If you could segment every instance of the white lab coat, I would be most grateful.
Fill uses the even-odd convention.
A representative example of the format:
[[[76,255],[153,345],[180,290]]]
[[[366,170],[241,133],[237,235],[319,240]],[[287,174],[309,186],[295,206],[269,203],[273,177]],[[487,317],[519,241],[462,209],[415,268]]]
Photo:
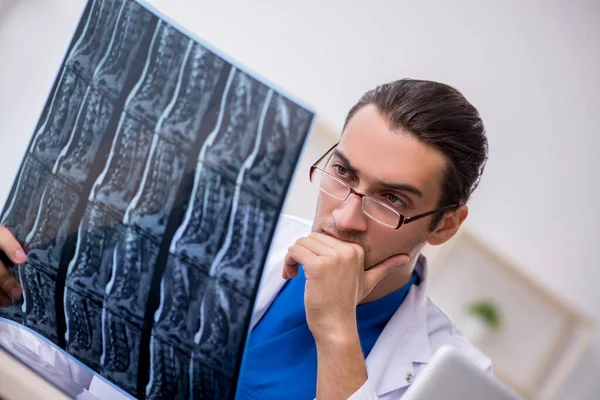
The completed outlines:
[[[447,316],[432,303],[427,296],[426,291],[428,281],[426,260],[422,256],[416,266],[421,279],[420,285],[411,288],[404,301],[383,330],[366,360],[368,379],[362,387],[351,396],[350,400],[395,400],[399,399],[425,366],[437,349],[444,345],[450,345],[458,348],[480,368],[491,371],[491,363],[489,359],[466,341]],[[279,221],[267,260],[254,309],[252,327],[261,319],[285,282],[281,277],[281,270],[287,249],[296,239],[310,233],[311,222],[293,217],[282,215]],[[65,362],[63,354],[55,350],[46,343],[35,340],[34,336],[28,335],[26,345],[31,348],[48,362],[61,369],[64,376],[76,378],[78,382],[84,383],[90,380],[89,392],[78,398],[93,399],[127,399],[122,394],[100,379],[90,376],[86,378],[86,372],[74,362]],[[13,336],[23,339],[23,335],[16,335],[13,331]],[[5,329],[0,326],[0,334]]]
[[[451,345],[461,350],[471,361],[484,370],[491,371],[491,361],[476,348],[470,345],[445,314],[431,302],[426,293],[428,278],[428,270],[425,258],[421,257],[416,267],[421,279],[420,286],[413,285],[402,304],[394,314],[380,335],[366,360],[368,379],[364,385],[351,396],[349,400],[396,400],[401,398],[403,394],[439,348],[444,345]],[[310,233],[311,222],[287,216],[282,216],[268,258],[255,307],[252,326],[256,324],[265,313],[285,282],[281,277],[281,269],[287,249],[296,239]]]

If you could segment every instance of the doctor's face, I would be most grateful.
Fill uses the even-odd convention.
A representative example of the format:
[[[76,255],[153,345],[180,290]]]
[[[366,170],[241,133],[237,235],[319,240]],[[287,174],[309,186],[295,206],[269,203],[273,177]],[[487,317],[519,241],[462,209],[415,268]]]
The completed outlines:
[[[445,156],[438,150],[423,143],[407,131],[390,129],[388,122],[382,117],[374,106],[369,105],[360,109],[347,124],[340,142],[330,157],[318,166],[347,183],[357,191],[375,197],[405,216],[409,217],[436,209],[439,203],[446,162]],[[324,233],[342,240],[357,243],[365,249],[365,269],[395,254],[408,254],[413,261],[427,241],[431,233],[430,226],[433,216],[426,217],[394,229],[373,220],[362,211],[362,199],[352,193],[344,202],[320,191],[313,231]]]

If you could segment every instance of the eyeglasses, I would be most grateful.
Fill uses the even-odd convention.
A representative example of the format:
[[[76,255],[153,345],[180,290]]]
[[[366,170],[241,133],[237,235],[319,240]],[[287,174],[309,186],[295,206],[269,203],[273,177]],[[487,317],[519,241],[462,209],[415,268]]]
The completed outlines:
[[[357,191],[346,183],[316,166],[320,163],[329,155],[338,144],[335,144],[320,158],[310,167],[310,181],[318,187],[321,191],[330,196],[343,202],[352,194],[358,196],[361,200],[361,207],[363,212],[369,217],[379,223],[393,229],[397,229],[406,224],[415,221],[433,214],[442,211],[457,207],[457,205],[449,205],[411,217],[407,217],[375,198]]]

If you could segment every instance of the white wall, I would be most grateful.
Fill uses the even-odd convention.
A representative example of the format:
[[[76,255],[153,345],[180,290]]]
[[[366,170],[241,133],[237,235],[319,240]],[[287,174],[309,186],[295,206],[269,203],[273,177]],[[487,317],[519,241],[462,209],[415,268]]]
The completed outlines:
[[[405,76],[439,80],[455,85],[478,106],[488,127],[491,157],[480,189],[472,204],[470,227],[573,304],[600,320],[600,279],[598,235],[600,194],[598,187],[600,164],[596,157],[600,144],[596,114],[600,108],[600,3],[594,0],[501,1],[454,0],[348,2],[343,0],[258,1],[153,0],[153,4],[207,41],[316,107],[322,119],[336,129],[341,125],[345,112],[362,92],[381,82]],[[0,133],[4,162],[0,181],[0,198],[6,194],[83,5],[76,0],[7,0],[19,2],[0,24]],[[600,398],[600,333],[576,374],[570,379],[559,398],[581,400]],[[335,139],[317,133],[307,147],[293,194],[311,193],[302,177],[311,161]],[[287,208],[309,218],[314,202],[310,196],[289,198]]]

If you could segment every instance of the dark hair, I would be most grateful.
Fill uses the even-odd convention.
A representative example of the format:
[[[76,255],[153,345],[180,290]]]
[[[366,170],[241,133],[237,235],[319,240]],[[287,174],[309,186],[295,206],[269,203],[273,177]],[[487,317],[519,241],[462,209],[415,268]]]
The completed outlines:
[[[488,145],[483,122],[477,110],[459,91],[448,85],[431,81],[403,79],[381,85],[365,93],[351,109],[347,115],[344,128],[359,109],[367,105],[374,105],[383,117],[387,119],[392,129],[404,129],[426,144],[438,149],[446,156],[448,163],[443,182],[439,207],[454,204],[465,205],[478,185],[488,157]],[[433,217],[431,229],[435,228],[443,216],[443,211]]]

